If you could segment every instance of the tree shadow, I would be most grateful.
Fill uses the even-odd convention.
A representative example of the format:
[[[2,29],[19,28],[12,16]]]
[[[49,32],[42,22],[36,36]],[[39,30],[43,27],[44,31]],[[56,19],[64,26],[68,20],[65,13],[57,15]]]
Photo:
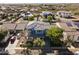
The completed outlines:
[[[6,48],[8,46],[10,39],[8,38],[9,39],[5,42],[0,43],[0,48]]]
[[[67,46],[65,46],[65,44],[61,41],[59,42],[63,44],[56,45],[50,42],[50,46],[46,47],[48,46],[46,46],[42,48],[41,47],[42,52],[41,55],[51,54],[56,55],[74,55],[74,53],[69,50]],[[57,51],[57,54],[55,54],[55,51]],[[49,42],[49,41],[48,40],[48,42]]]

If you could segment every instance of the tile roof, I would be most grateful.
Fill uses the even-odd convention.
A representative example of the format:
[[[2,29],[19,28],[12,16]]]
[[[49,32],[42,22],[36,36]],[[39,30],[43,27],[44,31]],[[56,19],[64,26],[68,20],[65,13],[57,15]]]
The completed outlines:
[[[7,28],[9,30],[14,30],[16,26],[16,24],[12,23],[5,23],[1,26]]]
[[[69,27],[68,27],[66,23],[59,23],[60,27],[66,31],[75,31]]]
[[[27,24],[28,23],[18,23],[15,29],[18,30],[24,30]]]
[[[25,22],[17,23],[13,23],[7,22],[3,23],[1,27],[3,27],[9,30],[15,30],[13,29],[20,30],[24,30],[28,23],[27,21],[23,21]]]
[[[63,32],[66,32],[67,35],[79,35],[79,31],[76,30],[76,26],[75,28],[74,25],[71,27],[66,25],[68,24],[64,23],[59,23],[59,24],[61,27],[62,28],[66,31]]]
[[[48,23],[37,21],[35,22],[34,22],[26,27],[28,28],[26,29],[30,29],[39,30],[43,30],[47,29],[51,27],[52,26]]]
[[[67,32],[66,31],[67,35],[79,35],[79,31],[76,31],[72,32]]]

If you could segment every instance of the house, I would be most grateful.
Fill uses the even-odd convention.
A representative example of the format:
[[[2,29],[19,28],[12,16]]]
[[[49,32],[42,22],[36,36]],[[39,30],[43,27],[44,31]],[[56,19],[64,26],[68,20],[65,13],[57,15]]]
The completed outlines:
[[[37,10],[39,9],[34,7],[29,10],[31,11],[39,11]]]
[[[16,24],[15,23],[11,23],[7,22],[8,23],[3,23],[2,26],[3,27],[7,29],[10,34],[14,33],[15,32]]]
[[[47,16],[51,15],[51,16],[55,14],[53,13],[48,11],[44,11],[39,15],[45,16],[43,17],[47,18]]]
[[[25,14],[27,14],[25,15],[29,17],[34,15],[30,12],[28,10]]]
[[[9,23],[3,23],[3,25],[2,26],[9,30],[14,30],[16,26],[16,24],[15,23],[11,23],[7,22]]]
[[[6,28],[9,32],[14,31],[16,32],[17,30],[17,32],[25,30],[26,26],[27,26],[28,22],[15,23],[11,23],[7,22],[9,23],[4,23],[3,22],[2,27]]]
[[[34,15],[30,12],[28,11],[26,12],[21,12],[19,16],[20,17],[22,17],[24,19],[29,19],[27,18],[32,16]]]
[[[65,23],[62,22],[60,23],[56,23],[58,27],[63,29],[64,30],[63,34],[64,40],[63,41],[68,39],[68,37],[71,37],[69,38],[76,42],[79,42],[79,22],[63,22]]]
[[[25,13],[20,13],[20,17],[25,17],[26,16]]]
[[[26,16],[31,14],[31,12],[27,11],[25,12],[21,11],[19,16],[22,17],[26,17]]]
[[[15,27],[16,32],[24,31],[25,30],[28,23],[27,22],[25,23],[21,22],[23,23],[17,23],[16,25],[16,29]]]
[[[51,25],[48,23],[37,21],[32,21],[31,23],[30,21],[26,27],[28,31],[27,30],[28,34],[28,37],[33,39],[34,38],[39,37],[40,38],[44,38],[45,37],[45,33],[47,29],[48,29],[53,25]]]
[[[72,15],[70,11],[58,11],[57,14],[58,16],[66,18],[67,17],[71,17]]]
[[[3,10],[6,10],[6,7],[5,6],[1,6],[2,11]]]

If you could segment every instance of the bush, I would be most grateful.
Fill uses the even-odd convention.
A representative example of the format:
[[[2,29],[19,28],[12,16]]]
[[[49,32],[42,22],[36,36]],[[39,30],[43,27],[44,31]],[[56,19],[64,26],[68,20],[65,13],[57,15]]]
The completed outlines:
[[[1,42],[3,38],[4,40],[4,38],[7,34],[7,31],[1,31],[0,34],[0,40]]]
[[[51,41],[53,46],[58,46],[62,45],[62,42],[59,40],[62,38],[63,34],[62,35],[63,31],[63,30],[57,27],[51,27],[48,31],[47,29],[46,35],[50,38],[50,42]]]
[[[33,21],[34,20],[34,16],[29,16],[28,19],[28,21]]]
[[[33,47],[33,43],[31,42],[26,42],[26,44],[22,45],[22,47],[26,47],[29,48]]]
[[[43,39],[37,38],[35,40],[34,38],[33,45],[33,46],[40,47],[44,47],[45,45],[45,41]]]
[[[79,15],[79,12],[77,12],[73,14],[78,15]]]
[[[53,16],[48,16],[47,18],[49,22],[51,22],[53,18],[51,17]]]

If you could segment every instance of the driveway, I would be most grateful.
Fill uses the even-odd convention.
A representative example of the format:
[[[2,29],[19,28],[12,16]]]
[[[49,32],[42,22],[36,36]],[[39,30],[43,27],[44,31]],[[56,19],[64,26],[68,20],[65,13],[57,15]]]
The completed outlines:
[[[19,40],[16,39],[14,43],[15,44],[11,44],[9,41],[9,45],[6,47],[5,51],[6,50],[10,53],[8,54],[12,54],[11,55],[16,53],[15,50],[17,44]]]

